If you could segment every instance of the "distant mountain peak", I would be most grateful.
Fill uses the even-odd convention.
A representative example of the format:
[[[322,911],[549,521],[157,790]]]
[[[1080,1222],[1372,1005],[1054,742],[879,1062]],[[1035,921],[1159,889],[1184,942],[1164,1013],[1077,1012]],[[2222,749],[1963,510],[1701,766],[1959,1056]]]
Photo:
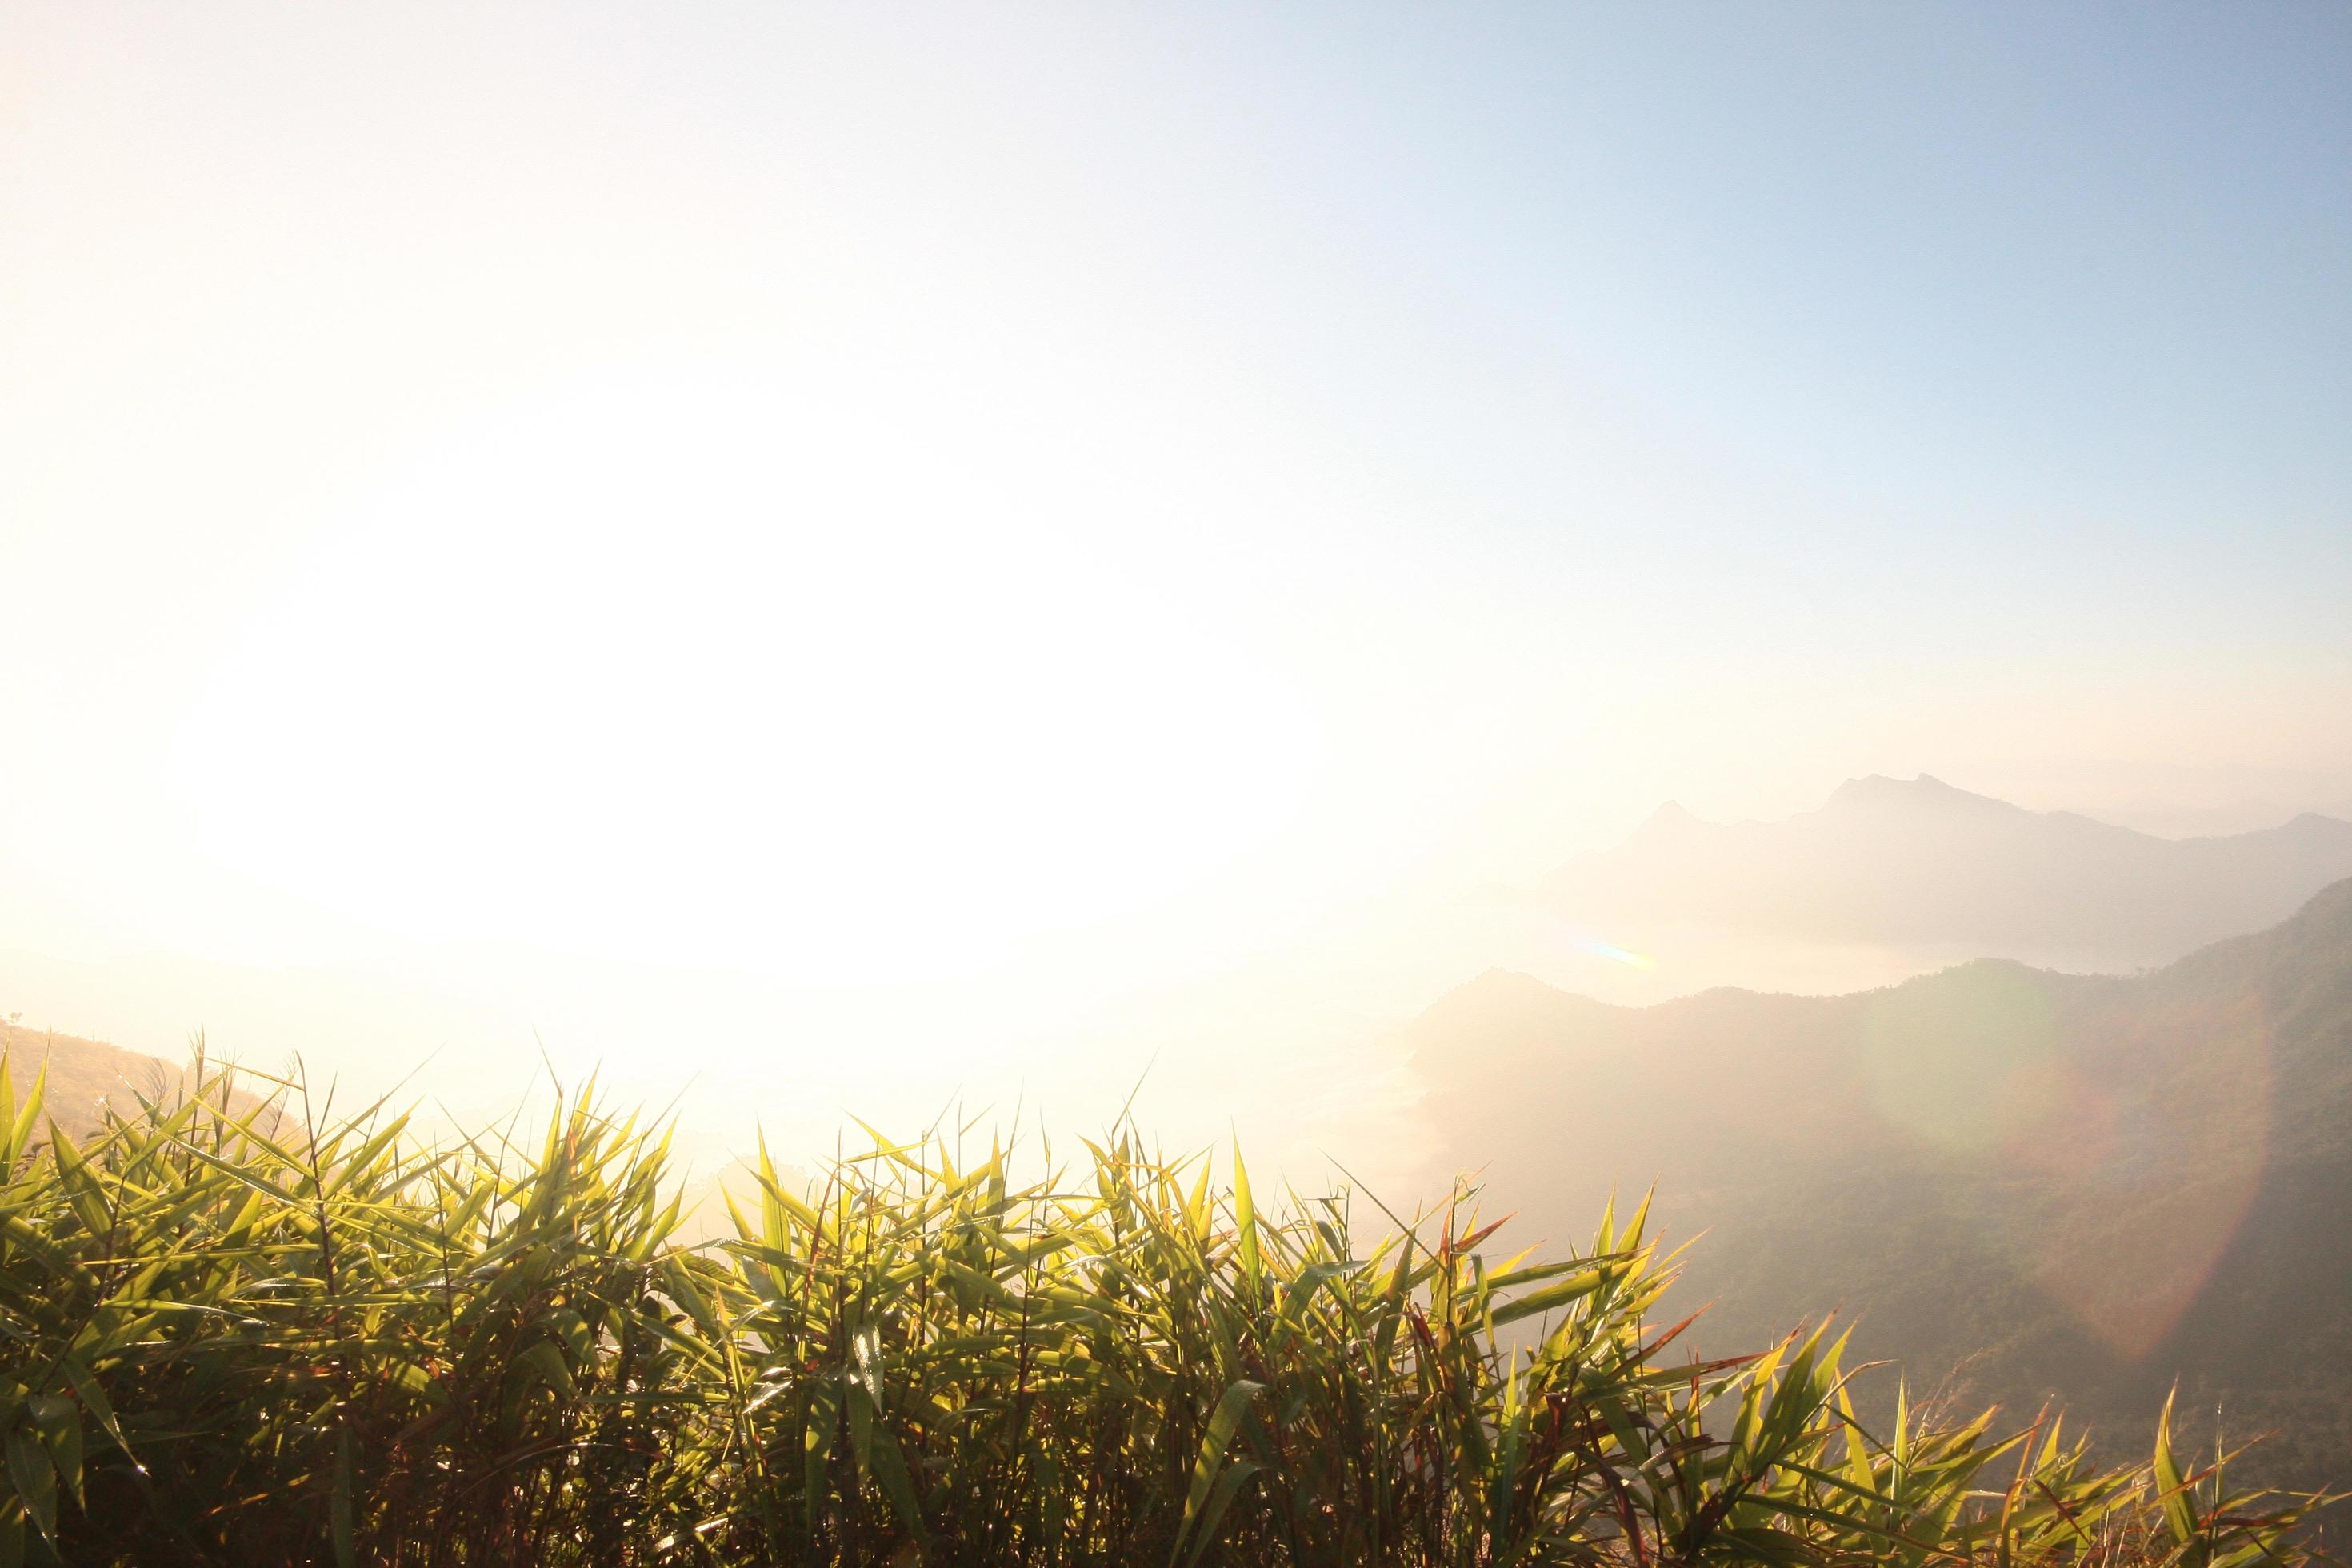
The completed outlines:
[[[1877,773],[1845,781],[1831,795],[1825,808],[1866,805],[1948,805],[1965,803],[1974,805],[2008,805],[2002,802],[1958,788],[1923,772],[1908,781]]]
[[[2274,924],[2326,883],[2352,874],[2352,826],[2307,813],[2279,829],[2193,840],[2167,839],[2071,812],[2035,810],[1955,786],[1924,772],[1906,779],[1874,773],[1842,783],[1821,807],[1773,821],[1708,824],[1669,801],[1622,844],[1573,859],[1549,879],[1546,901],[1583,929],[1638,931],[1666,927],[1790,941],[1972,949],[2074,966],[2122,969],[2169,961],[2210,942]]]
[[[1677,801],[1669,800],[1659,806],[1636,830],[1636,837],[1678,834],[1705,825]]]

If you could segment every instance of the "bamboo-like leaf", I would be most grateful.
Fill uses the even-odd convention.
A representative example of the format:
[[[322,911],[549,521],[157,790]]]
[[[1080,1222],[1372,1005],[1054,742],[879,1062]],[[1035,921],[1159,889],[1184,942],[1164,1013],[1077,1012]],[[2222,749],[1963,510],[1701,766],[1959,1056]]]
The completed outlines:
[[[1254,1300],[1263,1286],[1264,1264],[1259,1243],[1257,1217],[1246,1168],[1236,1142],[1234,1152],[1234,1200],[1237,1248],[1244,1277],[1249,1284]]]
[[[10,1428],[5,1437],[6,1467],[15,1492],[42,1539],[55,1542],[57,1520],[57,1479],[48,1452],[30,1425],[18,1425]]]
[[[2193,1507],[2185,1480],[2174,1456],[2172,1443],[2172,1412],[2176,1392],[2168,1395],[2158,1420],[2152,1463],[2152,1471],[2165,1523],[2177,1545],[2186,1549],[2196,1542],[2199,1533]]]
[[[1570,1277],[1517,1298],[1493,1311],[1492,1321],[1498,1328],[1549,1311],[1594,1293],[1607,1279],[1606,1270],[1589,1268],[1579,1270]]]
[[[51,1466],[63,1489],[79,1503],[83,1497],[83,1443],[79,1414],[70,1399],[57,1394],[36,1394],[26,1400],[26,1408],[50,1457]]]
[[[1186,1561],[1181,1551],[1212,1494],[1221,1465],[1250,1402],[1262,1389],[1262,1384],[1247,1380],[1236,1380],[1224,1390],[1206,1424],[1192,1474],[1192,1479],[1171,1560],[1171,1563]]]
[[[1262,1467],[1248,1458],[1236,1458],[1218,1478],[1201,1510],[1196,1527],[1192,1526],[1192,1545],[1183,1560],[1188,1568],[1197,1563],[1213,1539],[1222,1519],[1242,1487],[1261,1472]]]
[[[153,1095],[91,1137],[0,1170],[0,1432],[8,1447],[0,1554],[49,1561],[44,1528],[76,1562],[524,1561],[572,1568],[637,1554],[650,1563],[889,1560],[1057,1568],[1138,1556],[1255,1568],[1286,1561],[1648,1568],[1674,1560],[1864,1568],[2053,1568],[2153,1536],[2180,1568],[2300,1568],[2292,1529],[2311,1500],[2230,1495],[2221,1467],[2182,1476],[2168,1413],[2154,1464],[2104,1470],[2049,1420],[2023,1436],[1915,1413],[1903,1388],[1884,1445],[1856,1417],[1841,1340],[1814,1330],[1752,1356],[1677,1364],[1646,1319],[1681,1256],[1644,1238],[1646,1209],[1610,1215],[1585,1255],[1487,1257],[1496,1231],[1466,1184],[1414,1228],[1360,1191],[1261,1201],[1238,1150],[1223,1189],[1204,1156],[1164,1159],[1122,1121],[1067,1169],[994,1138],[968,1161],[947,1132],[876,1147],[831,1165],[803,1200],[764,1154],[733,1239],[697,1248],[668,1237],[683,1196],[665,1166],[669,1131],[573,1094],[521,1138],[515,1123],[428,1147],[390,1110],[270,1119],[209,1074],[197,1099]],[[1356,1201],[1394,1228],[1360,1246],[1347,1217]],[[1547,1312],[1557,1321],[1532,1344],[1510,1329]]]

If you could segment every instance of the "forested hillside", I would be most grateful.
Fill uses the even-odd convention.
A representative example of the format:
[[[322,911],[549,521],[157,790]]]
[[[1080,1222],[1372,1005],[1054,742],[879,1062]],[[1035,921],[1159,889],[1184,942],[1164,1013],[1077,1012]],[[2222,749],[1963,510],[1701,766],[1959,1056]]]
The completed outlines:
[[[2177,1376],[2186,1407],[2221,1413],[2231,1434],[2277,1427],[2262,1466],[2274,1479],[2341,1482],[2352,1477],[2352,881],[2330,886],[2283,926],[2217,944],[2147,975],[2086,978],[1983,961],[1865,994],[1811,998],[1720,990],[1641,1010],[1611,1007],[1496,972],[1448,996],[1414,1025],[1411,1036],[1439,1164],[1483,1170],[1492,1211],[1517,1210],[1532,1231],[1562,1237],[1585,1226],[1608,1191],[1659,1184],[1661,1219],[1678,1237],[1707,1231],[1676,1294],[1685,1307],[1712,1302],[1699,1342],[1731,1343],[1836,1309],[1860,1317],[1863,1352],[1904,1360],[1915,1381],[2029,1407],[2052,1397],[2119,1432],[2152,1415]]]

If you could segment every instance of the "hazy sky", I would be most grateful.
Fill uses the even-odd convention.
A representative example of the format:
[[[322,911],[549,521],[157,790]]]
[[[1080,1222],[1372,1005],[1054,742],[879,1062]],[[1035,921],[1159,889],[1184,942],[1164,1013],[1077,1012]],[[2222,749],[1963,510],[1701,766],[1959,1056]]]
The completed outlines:
[[[383,940],[509,943],[862,984],[988,972],[1056,931],[1149,931],[1150,971],[1277,946],[1304,922],[1380,894],[1535,874],[1675,796],[1704,816],[1780,815],[1853,773],[1927,772],[2031,804],[2231,828],[2352,803],[2352,17],[2338,3],[2195,5],[138,6],[0,5],[0,872],[12,879],[0,946],[64,956],[143,948],[266,964],[350,954]]]

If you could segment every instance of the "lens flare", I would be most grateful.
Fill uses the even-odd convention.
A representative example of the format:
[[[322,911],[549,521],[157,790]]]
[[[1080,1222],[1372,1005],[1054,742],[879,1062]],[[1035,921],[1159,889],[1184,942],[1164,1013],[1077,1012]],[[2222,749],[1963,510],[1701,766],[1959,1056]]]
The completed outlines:
[[[1874,995],[1862,1025],[1861,1081],[1877,1115],[1948,1170],[1970,1177],[1946,1188],[1946,1208],[1986,1253],[2033,1284],[2126,1360],[2155,1352],[2207,1286],[2260,1187],[2268,1147],[2272,1084],[2269,1024],[2259,996],[2183,1005],[2158,1025],[2106,1007],[2095,989],[2070,978],[1987,961]]]
[[[2041,1168],[2061,1200],[2043,1215],[2032,1273],[2038,1283],[2125,1356],[2135,1361],[2156,1352],[2205,1291],[2261,1188],[2267,1162],[2273,1088],[2269,1022],[2258,995],[2200,1005],[2179,1029],[2092,1026],[2069,1071],[2051,1079],[2037,1123],[2018,1126],[2005,1151],[2024,1169]]]

